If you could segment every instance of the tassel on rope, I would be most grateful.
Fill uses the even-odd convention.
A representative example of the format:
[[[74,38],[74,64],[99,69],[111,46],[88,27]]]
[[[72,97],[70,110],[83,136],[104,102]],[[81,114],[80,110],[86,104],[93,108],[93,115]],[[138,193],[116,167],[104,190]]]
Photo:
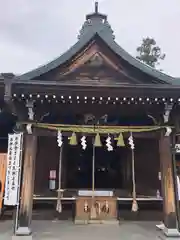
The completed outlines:
[[[95,197],[94,199],[95,195],[95,142],[93,146],[92,162],[92,203],[90,211],[90,217],[91,219],[95,219],[96,217],[95,201]],[[99,140],[100,140],[100,136],[99,135]],[[95,141],[96,142],[96,138]],[[98,144],[98,140],[97,142]],[[99,142],[101,143],[100,141]]]
[[[120,133],[118,138],[117,139],[117,146],[121,147],[125,147],[125,145],[123,135],[124,134]]]
[[[61,201],[63,189],[62,191],[61,186],[62,168],[62,157],[63,145],[61,132],[58,131],[58,145],[60,148],[59,163],[59,175],[58,190],[57,189],[58,193],[57,202],[56,211],[60,213],[62,212],[62,203]]]
[[[60,213],[62,212],[62,208],[61,195],[62,197],[61,189],[56,190],[58,191],[58,198],[57,202],[56,211]]]
[[[95,137],[94,146],[97,147],[101,147],[102,145],[99,133],[97,133]]]
[[[137,212],[138,210],[138,206],[136,198],[134,201],[133,199],[132,207],[131,211],[132,209],[132,212]]]
[[[77,141],[77,137],[75,132],[73,132],[71,137],[68,139],[70,139],[69,144],[73,146],[76,146],[78,144]]]
[[[131,131],[129,139],[127,140],[129,140],[129,144],[131,148],[132,156],[132,179],[133,189],[132,194],[133,196],[132,209],[131,208],[132,212],[137,212],[138,210],[138,206],[136,198],[136,189],[135,174],[135,166],[134,149],[135,147],[133,139],[132,133]]]

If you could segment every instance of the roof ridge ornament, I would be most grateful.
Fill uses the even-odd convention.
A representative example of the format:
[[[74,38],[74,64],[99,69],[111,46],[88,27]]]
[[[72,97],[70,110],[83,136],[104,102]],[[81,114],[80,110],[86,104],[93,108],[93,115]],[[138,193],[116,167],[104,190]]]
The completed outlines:
[[[99,4],[97,0],[95,3],[95,12],[97,15],[99,11],[98,10]]]
[[[95,1],[95,6],[94,4],[95,8],[94,12],[86,15],[86,20],[91,19],[89,20],[96,19],[102,20],[106,21],[107,19],[107,15],[105,14],[100,13],[99,10],[99,2],[97,1]]]
[[[80,35],[79,33],[78,38],[79,39],[88,34],[90,33],[88,32],[103,32],[106,36],[112,40],[114,40],[113,30],[112,30],[110,25],[107,20],[107,15],[99,12],[99,1],[96,0],[94,6],[94,12],[86,15],[86,20],[83,25],[80,31]]]

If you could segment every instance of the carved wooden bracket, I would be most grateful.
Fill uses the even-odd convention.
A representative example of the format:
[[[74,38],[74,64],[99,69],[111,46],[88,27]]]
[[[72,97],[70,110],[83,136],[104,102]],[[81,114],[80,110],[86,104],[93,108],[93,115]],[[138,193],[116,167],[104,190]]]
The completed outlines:
[[[172,129],[170,127],[166,127],[166,131],[165,136],[168,137],[169,137],[172,132]]]
[[[7,79],[4,81],[5,85],[4,100],[5,106],[3,107],[5,111],[9,112],[14,115],[17,116],[18,116],[17,111],[17,109],[13,100],[12,95],[12,80]]]
[[[7,104],[8,103],[12,100],[12,82],[10,81],[5,81],[5,85],[4,100]]]
[[[27,124],[26,129],[28,134],[32,134],[32,124]]]
[[[163,116],[164,122],[165,123],[167,123],[169,121],[169,117],[174,105],[173,103],[169,104],[167,103],[166,102]]]
[[[28,109],[28,119],[30,120],[34,120],[34,110],[33,112],[34,105],[34,101],[29,101],[28,99],[26,102],[26,106]]]

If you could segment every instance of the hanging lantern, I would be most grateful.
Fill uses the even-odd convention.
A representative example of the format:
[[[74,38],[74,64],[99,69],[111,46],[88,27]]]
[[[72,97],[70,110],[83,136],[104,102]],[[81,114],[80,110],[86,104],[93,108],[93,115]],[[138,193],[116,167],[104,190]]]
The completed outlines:
[[[99,133],[97,133],[95,137],[94,146],[97,147],[101,147],[102,145]]]
[[[70,139],[69,144],[73,146],[75,146],[79,143],[77,143],[77,138],[76,133],[73,132],[71,137],[68,139]]]
[[[124,134],[120,133],[118,138],[117,139],[117,146],[121,147],[125,147],[125,145],[123,135]]]

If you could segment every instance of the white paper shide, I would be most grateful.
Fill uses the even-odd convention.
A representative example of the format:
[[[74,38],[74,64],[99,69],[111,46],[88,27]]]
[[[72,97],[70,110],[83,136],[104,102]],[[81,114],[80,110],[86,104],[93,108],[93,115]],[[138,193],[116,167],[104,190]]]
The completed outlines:
[[[19,134],[9,134],[8,139],[8,147],[7,162],[6,179],[5,188],[4,205],[8,205],[13,206],[17,205],[18,201],[18,193],[19,183],[20,171],[21,157],[22,137],[22,133],[17,133]]]

